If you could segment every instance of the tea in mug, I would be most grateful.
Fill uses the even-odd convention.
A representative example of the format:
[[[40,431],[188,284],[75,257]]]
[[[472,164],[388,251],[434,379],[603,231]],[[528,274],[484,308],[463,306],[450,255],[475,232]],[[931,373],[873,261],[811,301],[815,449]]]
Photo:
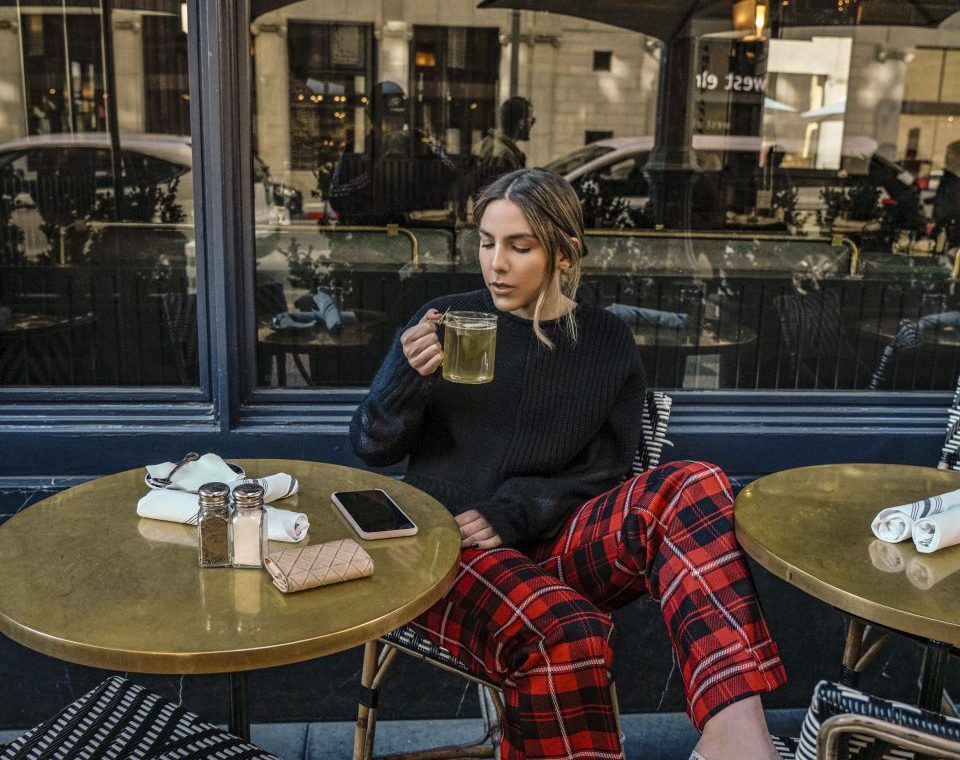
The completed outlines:
[[[442,368],[442,378],[455,382],[469,384],[480,384],[492,381],[494,374],[497,319],[496,315],[477,312],[448,312],[444,319],[444,340]]]

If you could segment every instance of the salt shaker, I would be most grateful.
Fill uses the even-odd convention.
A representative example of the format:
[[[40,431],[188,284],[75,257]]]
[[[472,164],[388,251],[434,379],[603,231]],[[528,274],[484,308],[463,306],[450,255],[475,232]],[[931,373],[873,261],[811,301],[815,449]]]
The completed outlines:
[[[264,507],[264,489],[256,483],[244,483],[234,487],[233,496],[236,509],[231,517],[232,551],[232,566],[240,568],[261,568],[267,552],[267,536],[266,513]]]
[[[230,524],[229,505],[230,489],[226,484],[219,482],[210,482],[200,486],[198,490],[199,503],[198,528],[199,554],[198,558],[200,567],[230,567],[231,552],[230,547]]]

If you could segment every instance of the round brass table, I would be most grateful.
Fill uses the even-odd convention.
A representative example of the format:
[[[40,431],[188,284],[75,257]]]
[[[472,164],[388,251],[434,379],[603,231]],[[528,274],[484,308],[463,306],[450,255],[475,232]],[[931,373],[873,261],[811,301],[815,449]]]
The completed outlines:
[[[901,317],[882,317],[862,320],[858,323],[857,327],[860,332],[871,337],[888,342],[894,338],[898,333]],[[925,329],[922,336],[924,345],[952,348],[960,348],[960,332],[954,325],[940,325]]]
[[[918,553],[910,541],[892,544],[876,541],[869,524],[880,510],[960,488],[960,473],[924,467],[881,464],[835,464],[791,469],[763,477],[744,488],[735,499],[736,535],[743,549],[765,569],[815,597],[855,617],[929,641],[920,701],[939,709],[943,661],[950,646],[960,645],[960,546],[949,547],[928,555]]]
[[[194,528],[136,516],[136,503],[147,491],[142,468],[89,481],[34,504],[0,526],[0,569],[6,577],[21,579],[0,588],[0,630],[15,641],[50,656],[85,665],[121,671],[180,674],[231,673],[298,662],[340,651],[370,641],[411,620],[441,597],[454,577],[459,556],[459,533],[454,519],[440,503],[416,488],[384,476],[349,467],[293,460],[235,460],[251,477],[284,471],[298,477],[300,493],[274,506],[306,513],[311,523],[303,544],[270,542],[270,551],[350,537],[356,539],[373,557],[375,571],[371,577],[292,594],[281,594],[264,570],[199,569]],[[420,528],[416,536],[372,541],[361,540],[330,503],[331,491],[378,488],[387,490]]]
[[[746,345],[756,340],[756,331],[749,327],[732,323],[721,324],[712,321],[703,323],[700,329],[675,328],[651,325],[631,326],[635,344],[641,347],[654,346],[694,350],[703,353],[715,353],[723,350]]]

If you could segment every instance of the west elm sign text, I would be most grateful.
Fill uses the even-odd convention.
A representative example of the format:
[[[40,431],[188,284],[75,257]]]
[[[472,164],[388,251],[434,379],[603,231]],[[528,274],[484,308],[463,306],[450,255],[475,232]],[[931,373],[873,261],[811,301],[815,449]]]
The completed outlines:
[[[714,90],[721,89],[725,91],[742,92],[765,92],[766,80],[766,75],[753,76],[728,73],[722,78],[705,70],[701,73],[696,74],[696,85],[699,90]]]

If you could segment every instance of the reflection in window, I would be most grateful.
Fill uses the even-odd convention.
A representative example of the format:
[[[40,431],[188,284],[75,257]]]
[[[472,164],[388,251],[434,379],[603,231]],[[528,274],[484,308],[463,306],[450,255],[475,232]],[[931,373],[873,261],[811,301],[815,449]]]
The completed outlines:
[[[858,3],[737,3],[734,15],[714,5],[690,18],[667,6],[625,18],[606,13],[604,3],[585,4],[581,13],[612,22],[495,7],[501,3],[452,0],[435,9],[357,1],[347,11],[333,4],[253,3],[257,155],[274,168],[272,187],[259,203],[255,254],[260,384],[276,387],[366,385],[394,336],[421,304],[433,296],[480,287],[471,195],[492,177],[520,166],[544,166],[568,178],[582,200],[590,236],[582,296],[627,319],[653,384],[666,388],[883,390],[952,388],[960,368],[960,305],[954,264],[960,247],[960,146],[957,32],[943,23],[950,8]],[[673,67],[671,77],[660,78],[661,64]]]
[[[179,1],[155,0],[147,13],[135,4],[111,3],[112,49],[104,50],[101,33],[101,8],[98,3],[12,4],[0,9],[0,36],[18,31],[15,44],[0,45],[7,54],[0,83],[20,98],[6,98],[0,106],[0,385],[126,385],[191,386],[199,383],[196,310],[196,257],[193,236],[193,199],[186,36],[182,29]],[[108,81],[116,81],[116,95],[108,98]]]

